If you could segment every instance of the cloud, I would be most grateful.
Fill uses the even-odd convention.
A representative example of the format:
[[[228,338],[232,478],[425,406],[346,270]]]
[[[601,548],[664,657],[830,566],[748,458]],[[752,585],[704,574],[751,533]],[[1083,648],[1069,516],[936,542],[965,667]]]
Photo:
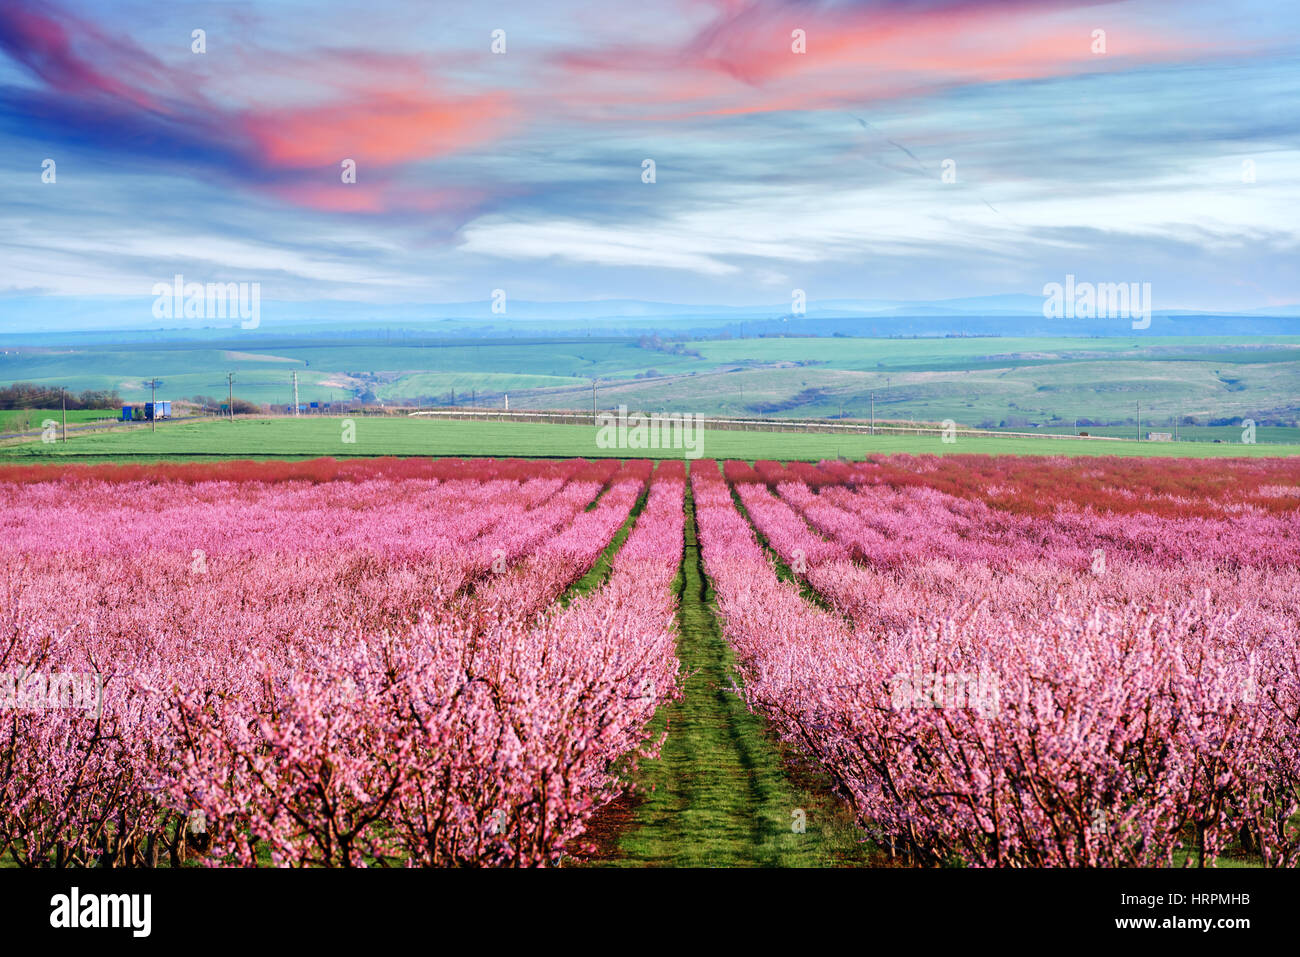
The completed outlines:
[[[335,78],[364,74],[366,86],[342,91],[327,86],[331,95],[319,102],[270,105],[266,95],[255,104],[214,103],[197,91],[196,75],[164,63],[128,38],[110,35],[89,20],[47,5],[18,0],[0,9],[0,48],[39,84],[0,88],[4,111],[24,128],[78,147],[154,165],[220,176],[235,185],[318,210],[375,213],[426,208],[437,190],[418,189],[413,196],[384,175],[394,167],[437,159],[490,140],[511,111],[508,94],[453,95],[430,88],[428,72],[415,77],[411,58],[386,59],[354,50],[325,50],[289,61],[309,74]],[[339,177],[339,163],[354,158],[378,188],[351,190]],[[104,61],[91,65],[91,50]]]
[[[1293,263],[1300,166],[1296,11],[1228,16],[1207,0],[1119,2],[679,0],[617,12],[586,0],[558,0],[544,12],[522,2],[433,12],[413,0],[390,0],[365,13],[330,0],[306,6],[117,6],[111,20],[91,0],[11,0],[0,8],[0,179],[7,194],[0,225],[8,239],[0,286],[89,292],[166,278],[176,267],[274,284],[268,295],[378,297],[403,289],[446,299],[476,299],[507,280],[514,296],[747,299],[766,284],[816,284],[818,295],[903,297],[948,282],[947,295],[1034,290],[1071,257],[1094,268],[1140,262],[1144,246],[1171,286],[1204,290],[1209,272],[1250,274],[1242,304],[1300,300]],[[189,53],[191,20],[207,27],[209,54]],[[492,55],[488,33],[507,27],[510,53]],[[58,159],[58,185],[39,183],[42,158]],[[791,53],[790,30],[806,30],[808,53]],[[1091,30],[1107,30],[1107,54],[1091,53]],[[656,184],[639,180],[644,157],[659,164]],[[340,182],[342,159],[357,161],[357,183]],[[939,180],[946,159],[955,161],[956,183]],[[1241,182],[1243,161],[1255,163],[1257,183]],[[1189,264],[1181,281],[1174,278],[1177,249]]]
[[[1092,51],[1095,3],[1033,2],[864,3],[860,5],[751,1],[716,3],[715,15],[684,44],[672,49],[648,42],[561,53],[555,60],[571,79],[583,79],[597,92],[586,97],[589,104],[631,102],[662,111],[662,117],[841,108],[850,103],[867,103],[932,94],[960,87],[1122,69],[1136,64],[1186,60],[1222,50],[1204,38],[1186,34],[1167,22],[1156,30],[1122,9],[1107,12],[1107,53],[1101,56]],[[806,52],[793,51],[793,31],[802,30]]]

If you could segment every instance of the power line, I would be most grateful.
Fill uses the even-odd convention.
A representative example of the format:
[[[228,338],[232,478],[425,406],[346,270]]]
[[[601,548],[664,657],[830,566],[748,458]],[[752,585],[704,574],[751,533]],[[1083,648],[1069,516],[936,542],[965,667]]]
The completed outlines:
[[[149,383],[151,389],[150,414],[151,432],[156,431],[156,422],[158,411],[156,396],[156,389],[158,382],[157,378],[152,378]]]

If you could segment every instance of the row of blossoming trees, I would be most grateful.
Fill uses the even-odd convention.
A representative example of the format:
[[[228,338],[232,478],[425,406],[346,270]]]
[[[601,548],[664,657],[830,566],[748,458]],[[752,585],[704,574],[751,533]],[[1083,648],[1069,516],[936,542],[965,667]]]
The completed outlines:
[[[205,863],[300,865],[537,865],[557,862],[597,809],[625,787],[624,764],[656,746],[646,729],[656,707],[678,695],[673,582],[682,551],[685,469],[648,463],[375,461],[12,470],[0,478],[0,856],[23,866],[148,866],[198,853]],[[591,568],[644,496],[644,506],[605,580],[580,595],[569,588]],[[90,697],[77,680],[94,675]]]
[[[1229,848],[1254,852],[1270,865],[1294,866],[1300,856],[1300,627],[1300,468],[1288,461],[1204,463],[898,457],[879,462],[781,466],[775,463],[698,464],[691,472],[704,560],[716,590],[726,633],[738,651],[748,703],[827,768],[878,841],[914,862],[1006,866],[1160,865],[1209,862]]]

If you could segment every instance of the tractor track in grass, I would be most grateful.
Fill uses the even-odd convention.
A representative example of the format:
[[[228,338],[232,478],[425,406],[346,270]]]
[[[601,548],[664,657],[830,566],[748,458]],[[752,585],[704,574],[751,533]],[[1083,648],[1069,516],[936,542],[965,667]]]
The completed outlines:
[[[765,720],[750,712],[734,688],[733,654],[723,635],[700,552],[693,499],[688,480],[684,558],[678,578],[678,652],[684,675],[682,698],[661,710],[651,727],[655,735],[669,731],[658,759],[642,759],[635,774],[637,789],[602,809],[593,819],[585,837],[596,849],[580,863],[610,866],[840,866],[865,863],[873,852],[853,823],[851,811],[831,794],[828,776],[775,738]],[[793,827],[801,811],[807,828],[798,834]]]

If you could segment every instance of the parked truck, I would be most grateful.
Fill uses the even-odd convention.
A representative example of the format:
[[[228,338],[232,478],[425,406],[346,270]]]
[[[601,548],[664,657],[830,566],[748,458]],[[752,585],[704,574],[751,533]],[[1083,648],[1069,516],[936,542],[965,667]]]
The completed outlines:
[[[156,419],[169,419],[171,415],[171,400],[154,402],[147,402],[141,405],[123,405],[121,412],[121,421],[150,421]]]

